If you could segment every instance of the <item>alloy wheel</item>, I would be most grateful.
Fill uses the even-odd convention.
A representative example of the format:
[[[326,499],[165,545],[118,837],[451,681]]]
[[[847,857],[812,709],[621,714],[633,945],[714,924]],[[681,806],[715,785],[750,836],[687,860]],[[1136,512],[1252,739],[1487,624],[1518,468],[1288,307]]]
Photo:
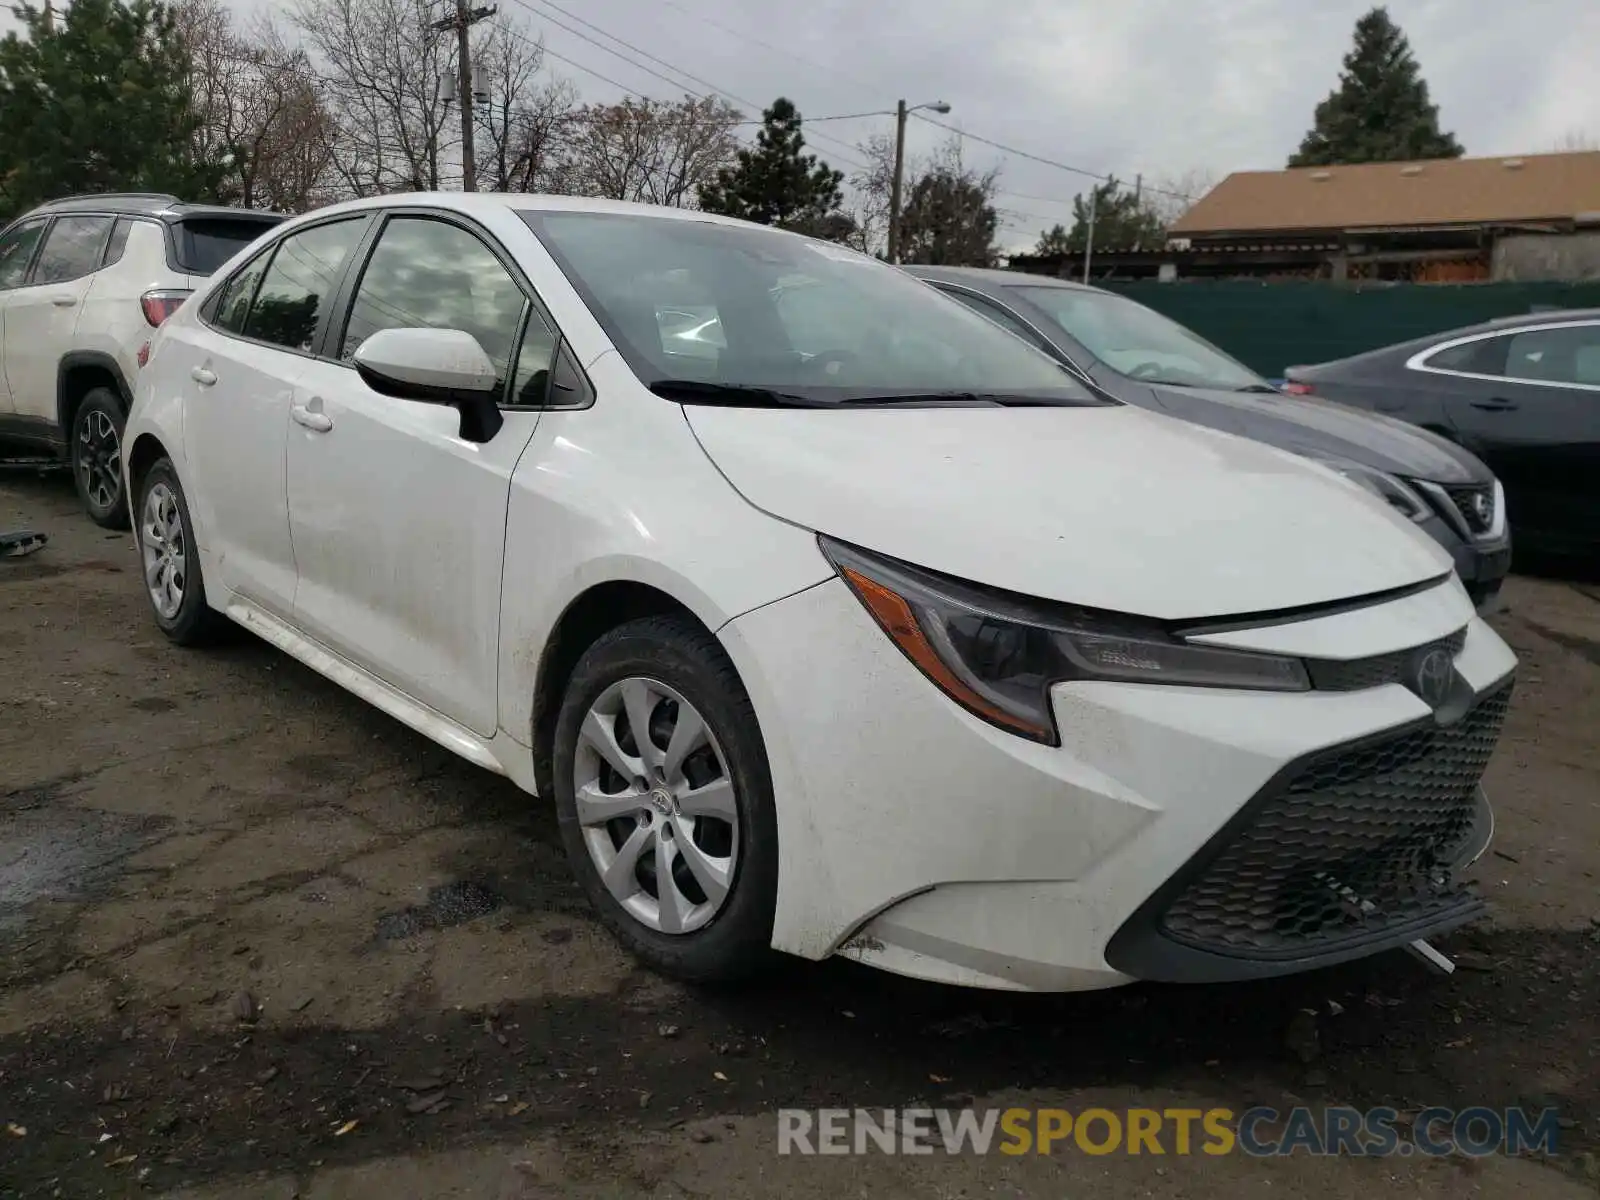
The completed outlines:
[[[121,461],[120,438],[111,417],[101,409],[93,408],[79,421],[77,469],[82,492],[96,507],[104,511],[112,509],[118,501],[121,487]]]
[[[703,715],[678,692],[653,678],[629,677],[607,687],[589,708],[579,730],[573,771],[576,815],[589,856],[611,896],[636,920],[651,930],[674,935],[689,934],[708,925],[728,900],[734,881],[739,842],[739,802],[725,756]]]
[[[182,605],[187,578],[187,544],[176,494],[165,481],[154,483],[145,498],[140,525],[140,542],[147,589],[158,615],[168,621],[175,619]]]

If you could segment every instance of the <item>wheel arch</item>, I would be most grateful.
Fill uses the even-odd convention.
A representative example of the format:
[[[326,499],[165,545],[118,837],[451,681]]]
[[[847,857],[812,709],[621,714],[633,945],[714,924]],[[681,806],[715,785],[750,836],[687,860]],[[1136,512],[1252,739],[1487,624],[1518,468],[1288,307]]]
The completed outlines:
[[[131,405],[132,395],[119,363],[112,355],[103,351],[71,351],[63,356],[58,367],[56,412],[58,422],[64,441],[70,441],[71,425],[79,406],[88,392],[97,387],[105,387],[117,394],[125,417]]]
[[[154,433],[141,432],[126,453],[126,492],[131,510],[137,492],[140,479],[159,460],[170,455],[166,447]]]
[[[590,585],[570,600],[552,626],[540,654],[535,675],[531,729],[535,785],[540,797],[553,797],[552,758],[556,723],[566,686],[584,652],[601,636],[628,621],[651,616],[680,616],[696,624],[715,638],[715,632],[690,606],[660,587],[636,580],[614,579]]]

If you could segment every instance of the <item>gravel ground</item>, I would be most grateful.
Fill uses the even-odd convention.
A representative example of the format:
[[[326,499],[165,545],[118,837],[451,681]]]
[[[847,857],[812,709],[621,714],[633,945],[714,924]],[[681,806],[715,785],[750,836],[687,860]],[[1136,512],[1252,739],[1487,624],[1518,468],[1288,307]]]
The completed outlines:
[[[845,964],[792,964],[756,991],[700,995],[634,968],[590,917],[566,869],[549,812],[508,784],[465,765],[258,641],[198,654],[168,647],[147,617],[131,543],[79,517],[63,479],[0,476],[0,528],[44,528],[53,540],[29,559],[0,560],[0,1197],[149,1195],[176,1190],[193,1200],[381,1197],[1151,1195],[1356,1197],[1382,1186],[1421,1195],[1595,1195],[1600,1131],[1600,587],[1517,577],[1499,625],[1523,661],[1512,717],[1488,778],[1500,832],[1479,870],[1493,918],[1444,942],[1463,969],[1433,977],[1404,955],[1268,984],[1039,997],[974,994],[905,982]],[[1289,1159],[1088,1156],[779,1158],[774,1108],[966,1103],[1073,1107],[1335,1104],[1553,1106],[1561,1111],[1561,1154],[1549,1160]]]

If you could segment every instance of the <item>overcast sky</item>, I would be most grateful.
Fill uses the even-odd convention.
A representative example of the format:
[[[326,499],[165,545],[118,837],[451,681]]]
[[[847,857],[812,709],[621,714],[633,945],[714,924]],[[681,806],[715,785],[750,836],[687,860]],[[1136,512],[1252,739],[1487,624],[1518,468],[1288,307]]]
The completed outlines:
[[[1075,167],[1158,183],[1192,172],[1281,167],[1309,125],[1314,106],[1332,88],[1355,21],[1371,0],[923,0],[807,0],[554,0],[569,16],[537,0],[499,0],[499,19],[544,38],[548,49],[639,94],[682,95],[650,71],[674,77],[694,92],[716,91],[756,108],[787,94],[808,119],[943,99],[953,107],[945,121],[975,135]],[[1392,0],[1390,11],[1409,37],[1447,128],[1474,154],[1534,153],[1578,135],[1600,145],[1600,0]],[[1006,244],[1030,243],[1042,226],[1070,218],[1070,198],[1086,186],[1084,177],[967,141],[968,161],[981,168],[999,164]],[[814,149],[848,174],[859,155],[849,147],[876,131],[892,130],[891,117],[819,122],[806,130]],[[548,65],[595,101],[617,97],[620,88],[553,57]],[[911,152],[930,150],[946,132],[913,120]],[[605,38],[594,26],[697,78],[690,79]],[[284,0],[231,0],[241,12],[283,9]]]

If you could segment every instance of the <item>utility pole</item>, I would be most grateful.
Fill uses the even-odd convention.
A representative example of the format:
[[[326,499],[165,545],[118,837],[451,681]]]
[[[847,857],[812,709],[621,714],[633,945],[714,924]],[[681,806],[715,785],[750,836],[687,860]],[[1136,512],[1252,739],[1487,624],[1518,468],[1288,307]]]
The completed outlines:
[[[44,28],[47,33],[54,33],[54,14],[52,4],[52,0],[45,0],[43,12],[44,24]]]
[[[908,114],[923,108],[942,114],[948,114],[951,110],[949,104],[942,101],[929,102],[908,107],[905,99],[897,101],[896,118],[895,155],[891,185],[887,254],[889,264],[900,263],[901,233],[901,205],[903,182],[905,133]]]
[[[895,153],[891,187],[888,238],[888,262],[897,265],[900,261],[900,216],[902,192],[905,135],[907,116],[906,100],[902,99],[897,102],[896,119]]]
[[[463,190],[469,192],[476,191],[476,167],[474,145],[474,122],[475,110],[469,32],[471,26],[494,15],[497,11],[497,6],[469,8],[467,0],[455,0],[455,13],[434,23],[432,29],[439,31],[455,30],[457,38],[458,64],[458,98],[461,112],[462,138]]]
[[[1098,198],[1098,185],[1091,187],[1091,192],[1086,234],[1086,240],[1083,267],[1083,282],[1087,285],[1090,280],[1090,267],[1094,241],[1095,221]]]

